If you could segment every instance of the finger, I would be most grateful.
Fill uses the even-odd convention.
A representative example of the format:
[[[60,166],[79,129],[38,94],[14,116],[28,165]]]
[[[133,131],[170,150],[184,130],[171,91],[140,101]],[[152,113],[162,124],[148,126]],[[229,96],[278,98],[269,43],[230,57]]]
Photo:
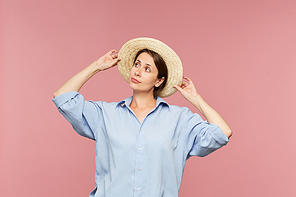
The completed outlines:
[[[117,58],[111,61],[111,66],[113,66],[117,65],[117,63],[122,59]]]
[[[107,54],[106,52],[106,55],[111,56],[111,54],[118,52],[114,49],[110,50]]]
[[[181,94],[183,90],[180,86],[176,85],[173,85],[173,87],[177,89]]]
[[[183,89],[187,87],[187,85],[186,84],[182,84],[180,87]]]
[[[187,80],[188,82],[191,81],[189,77],[187,77],[183,76],[183,78]]]
[[[113,59],[117,58],[119,56],[116,54],[112,54],[111,57]]]
[[[193,84],[192,80],[188,77],[183,76],[183,78],[187,80],[189,83],[189,84]]]
[[[117,53],[117,50],[115,49],[113,49],[109,51],[112,55],[112,53]]]
[[[186,82],[182,81],[181,87],[187,87],[189,84]]]

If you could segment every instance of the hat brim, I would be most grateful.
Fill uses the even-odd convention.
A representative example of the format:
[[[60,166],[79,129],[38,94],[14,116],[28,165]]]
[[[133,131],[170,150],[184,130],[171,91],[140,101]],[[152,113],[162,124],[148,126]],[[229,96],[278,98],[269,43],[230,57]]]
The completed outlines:
[[[160,41],[152,38],[141,37],[143,38],[136,38],[129,41],[125,43],[119,51],[118,56],[121,60],[118,64],[118,69],[125,81],[129,82],[130,71],[133,65],[135,56],[136,56],[137,52],[143,49],[148,49],[153,51],[159,54],[163,59],[166,63],[168,71],[168,77],[167,82],[164,88],[159,92],[157,96],[162,97],[167,97],[173,94],[177,91],[172,85],[181,85],[183,76],[183,69],[181,61],[177,54],[167,45]]]

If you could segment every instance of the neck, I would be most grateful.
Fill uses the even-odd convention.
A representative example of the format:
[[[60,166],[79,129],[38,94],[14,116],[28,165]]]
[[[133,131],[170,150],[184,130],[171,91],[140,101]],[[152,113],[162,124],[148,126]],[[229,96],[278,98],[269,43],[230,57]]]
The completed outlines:
[[[153,92],[152,94],[138,93],[134,92],[133,94],[133,98],[131,103],[130,106],[133,107],[139,108],[154,107],[156,106],[156,100],[153,95]]]

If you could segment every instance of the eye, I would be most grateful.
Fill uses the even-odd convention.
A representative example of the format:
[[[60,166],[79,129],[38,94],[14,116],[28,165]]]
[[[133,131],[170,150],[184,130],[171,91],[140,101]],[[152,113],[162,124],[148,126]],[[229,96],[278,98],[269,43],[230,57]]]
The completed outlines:
[[[134,65],[135,67],[139,67],[139,63],[137,61]]]
[[[146,67],[145,70],[147,72],[151,72],[151,69],[148,67]]]

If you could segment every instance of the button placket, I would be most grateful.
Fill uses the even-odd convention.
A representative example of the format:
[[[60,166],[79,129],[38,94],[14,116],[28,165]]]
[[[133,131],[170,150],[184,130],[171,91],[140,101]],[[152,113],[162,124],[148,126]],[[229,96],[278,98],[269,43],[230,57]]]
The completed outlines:
[[[143,155],[143,150],[142,146],[143,142],[143,135],[142,124],[141,126],[138,130],[138,134],[137,145],[136,157],[135,172],[135,183],[134,188],[137,192],[139,196],[140,194],[141,193],[140,191],[143,183],[143,179],[141,170],[142,170]],[[138,193],[139,191],[140,193]]]

